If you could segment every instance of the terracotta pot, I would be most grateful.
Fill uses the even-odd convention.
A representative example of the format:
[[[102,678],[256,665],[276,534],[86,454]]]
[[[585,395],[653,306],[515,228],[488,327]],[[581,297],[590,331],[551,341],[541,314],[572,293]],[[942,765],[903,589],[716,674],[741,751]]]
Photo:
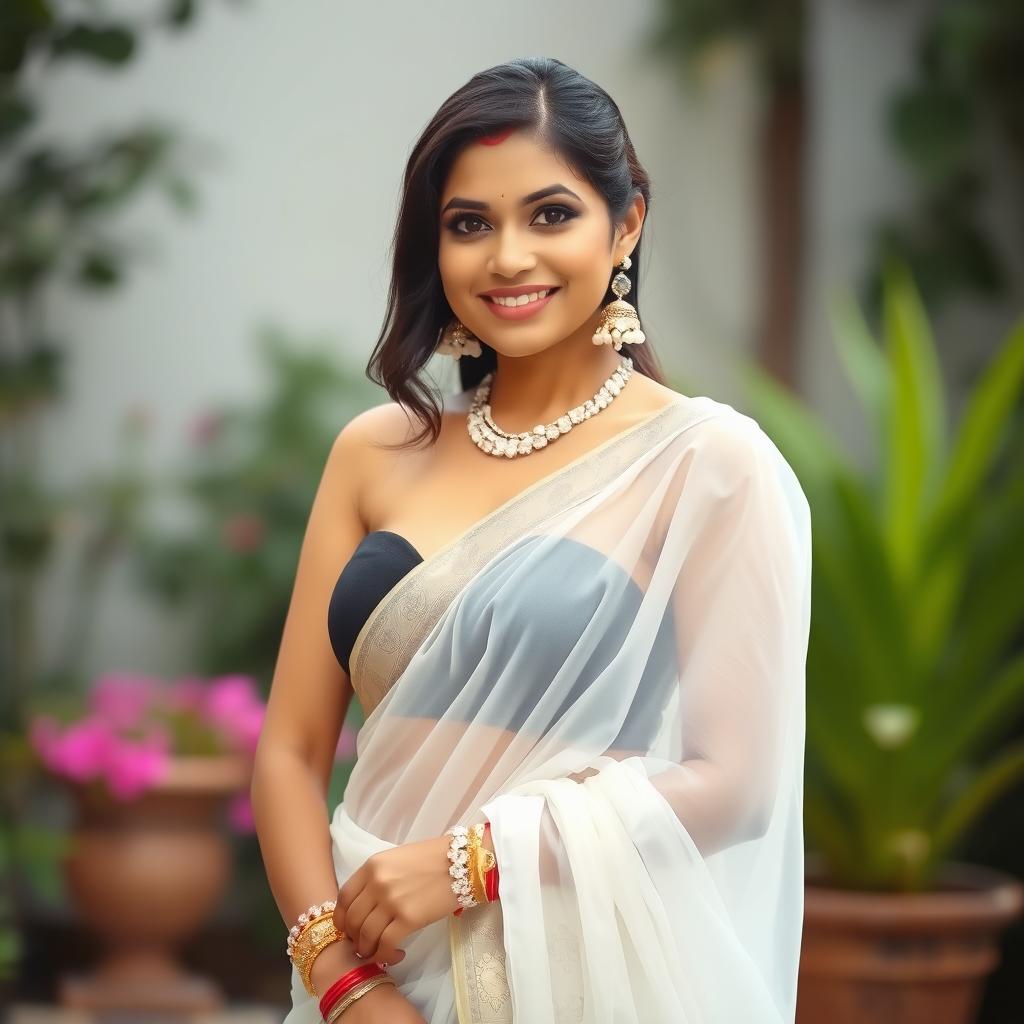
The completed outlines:
[[[820,865],[809,857],[796,1019],[799,1024],[969,1024],[976,1020],[986,979],[1000,961],[999,942],[1001,931],[1020,914],[1024,903],[1024,886],[1004,872],[968,864],[950,863],[944,865],[931,892],[898,894],[828,888],[821,884]]]
[[[221,993],[211,981],[188,973],[176,959],[177,950],[196,932],[220,900],[231,872],[231,847],[220,820],[225,799],[249,786],[250,768],[244,757],[227,756],[174,758],[167,779],[135,799],[120,803],[98,786],[72,786],[78,811],[65,871],[69,892],[79,913],[105,946],[105,956],[91,974],[64,977],[59,988],[63,1006],[88,1009],[189,1010],[217,1009],[224,1003]]]

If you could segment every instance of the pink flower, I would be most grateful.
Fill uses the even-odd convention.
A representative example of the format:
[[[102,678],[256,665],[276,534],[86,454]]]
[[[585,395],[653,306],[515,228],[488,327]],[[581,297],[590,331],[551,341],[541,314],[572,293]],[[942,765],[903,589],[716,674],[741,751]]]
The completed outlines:
[[[89,705],[95,714],[115,728],[134,728],[142,722],[157,697],[161,685],[158,680],[140,675],[110,673],[100,678],[89,693]]]
[[[169,737],[159,729],[152,729],[142,740],[133,740],[117,735],[109,723],[95,715],[67,726],[62,732],[56,721],[47,717],[38,718],[30,725],[30,742],[46,766],[52,771],[80,783],[103,778],[115,797],[122,800],[133,798],[159,780],[167,769],[169,753]]]
[[[42,743],[37,749],[46,765],[55,772],[81,782],[97,778],[103,774],[115,736],[110,725],[98,717],[90,717],[70,725],[61,733],[54,723],[38,727],[33,739]]]
[[[233,830],[239,833],[250,833],[255,830],[255,826],[249,793],[243,792],[236,795],[229,803],[227,811],[228,820]]]
[[[206,699],[206,688],[201,679],[197,677],[185,677],[168,685],[165,695],[165,702],[168,708],[174,711],[188,713],[201,713]]]
[[[114,797],[121,800],[133,799],[163,778],[169,766],[169,759],[166,738],[161,739],[158,734],[144,741],[136,743],[117,738],[110,748],[106,765],[106,781]]]
[[[243,751],[250,754],[254,753],[265,715],[265,708],[252,679],[242,675],[228,675],[212,681],[205,701],[204,712],[209,722],[219,729],[228,740]]]
[[[228,548],[239,553],[247,553],[257,548],[263,540],[266,530],[264,521],[258,517],[246,514],[237,514],[226,519],[223,525],[222,532],[224,541]]]
[[[221,676],[208,682],[190,675],[170,684],[147,676],[112,672],[99,679],[86,698],[86,709],[83,717],[64,726],[50,715],[37,715],[29,725],[29,740],[41,763],[54,773],[80,783],[102,780],[116,799],[130,800],[161,780],[173,755],[203,755],[234,751],[253,756],[265,718],[265,704],[252,678],[239,674]],[[238,807],[239,822],[244,821],[244,808]]]

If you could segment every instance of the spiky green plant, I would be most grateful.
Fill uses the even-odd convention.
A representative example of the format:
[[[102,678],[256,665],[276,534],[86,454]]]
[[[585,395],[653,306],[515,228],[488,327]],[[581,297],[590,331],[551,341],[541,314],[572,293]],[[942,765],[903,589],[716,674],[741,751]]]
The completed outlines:
[[[843,296],[831,306],[834,337],[844,370],[873,429],[874,462],[857,468],[816,414],[760,370],[749,375],[755,414],[795,469],[811,505],[813,533],[813,600],[808,665],[805,823],[809,840],[822,856],[830,882],[852,888],[911,891],[926,887],[994,798],[1024,777],[1024,742],[1008,741],[1005,733],[1024,712],[1024,463],[1019,401],[1024,383],[1024,319],[1012,329],[969,392],[957,424],[951,424],[930,324],[915,285],[905,267],[891,264],[885,275],[880,345],[852,299]]]

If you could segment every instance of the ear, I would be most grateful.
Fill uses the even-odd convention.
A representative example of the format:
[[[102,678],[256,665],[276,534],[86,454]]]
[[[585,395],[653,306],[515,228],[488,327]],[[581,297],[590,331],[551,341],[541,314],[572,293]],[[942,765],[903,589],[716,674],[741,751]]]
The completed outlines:
[[[624,218],[616,228],[613,248],[616,252],[628,254],[636,247],[643,225],[646,214],[646,204],[642,195],[638,192]]]

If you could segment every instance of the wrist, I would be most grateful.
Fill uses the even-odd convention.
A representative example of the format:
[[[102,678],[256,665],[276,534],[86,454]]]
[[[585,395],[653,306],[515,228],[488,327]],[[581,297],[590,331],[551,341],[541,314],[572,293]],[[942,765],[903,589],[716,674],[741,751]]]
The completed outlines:
[[[455,903],[452,911],[457,918],[468,908],[499,900],[499,878],[497,860],[489,820],[469,826],[454,826],[445,833],[444,838],[449,845],[445,856],[452,864],[457,863],[461,865],[460,870],[448,865],[449,874],[455,879],[450,884]]]
[[[310,979],[318,996],[322,995],[336,980],[353,968],[365,966],[368,961],[360,959],[355,952],[355,945],[346,937],[333,942],[320,952],[313,964],[310,973]]]

